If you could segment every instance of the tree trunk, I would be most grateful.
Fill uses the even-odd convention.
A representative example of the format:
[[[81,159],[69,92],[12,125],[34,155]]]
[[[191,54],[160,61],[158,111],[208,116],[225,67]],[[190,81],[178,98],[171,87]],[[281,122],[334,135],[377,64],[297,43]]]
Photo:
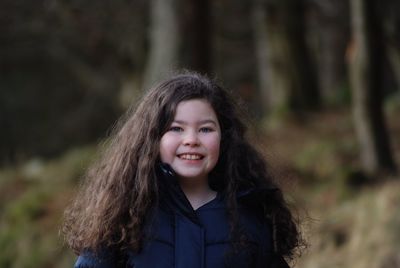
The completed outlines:
[[[211,48],[210,33],[210,13],[209,0],[191,0],[187,1],[175,0],[152,0],[151,11],[150,45],[147,66],[145,73],[144,86],[146,88],[153,83],[163,79],[178,69],[188,69],[205,73],[209,73],[211,68],[210,63]]]
[[[310,57],[305,40],[304,2],[300,0],[268,0],[266,9],[267,31],[269,43],[268,52],[269,72],[271,96],[270,105],[274,111],[284,110],[293,111],[303,111],[309,109],[313,109],[319,106],[319,95],[315,70],[315,66]]]
[[[386,45],[388,57],[394,75],[396,80],[398,90],[399,88],[400,90],[400,50],[399,45],[391,44],[390,43]]]
[[[182,31],[182,39],[184,45],[182,48],[182,62],[185,67],[203,73],[211,73],[211,26],[211,17],[210,0],[186,0],[182,2],[181,9],[182,18],[180,23]]]
[[[321,94],[321,98],[324,104],[336,104],[341,101],[340,96],[347,80],[345,55],[346,47],[348,43],[349,35],[349,8],[347,0],[339,0],[335,1],[327,0],[314,0],[312,5],[309,8],[307,19],[307,35],[312,47],[314,57],[318,67],[318,74],[319,86]]]
[[[151,17],[150,22],[150,45],[148,59],[144,77],[144,88],[148,88],[152,84],[165,78],[174,70],[178,67],[179,52],[179,48],[181,40],[181,36],[179,30],[178,0],[152,0],[150,14]]]
[[[383,18],[384,30],[386,37],[385,39],[386,41],[387,57],[394,76],[395,81],[397,84],[397,90],[400,90],[400,19],[398,15],[400,8],[400,2],[397,0],[387,0],[381,7],[383,8],[382,17]]]
[[[257,65],[257,75],[258,83],[260,91],[260,95],[263,107],[263,112],[266,113],[270,109],[269,105],[273,98],[271,90],[269,90],[268,63],[268,56],[267,52],[268,48],[268,44],[266,24],[266,12],[265,7],[262,1],[256,0],[254,3],[252,13],[252,18],[253,28],[255,40],[255,46]]]
[[[252,20],[252,7],[248,2],[241,0],[233,0],[228,3],[223,1],[213,1],[216,34],[215,32],[215,55],[214,60],[216,72],[226,86],[240,96],[244,102],[245,106],[249,108],[249,113],[257,118],[263,117],[262,101],[260,99],[260,92],[256,80],[257,74],[256,70],[257,66],[254,35]]]
[[[375,13],[372,0],[351,0],[352,27],[353,31],[354,47],[350,69],[351,82],[353,97],[353,110],[356,133],[360,144],[362,165],[366,173],[370,175],[374,175],[383,172],[391,172],[395,171],[395,166],[390,148],[389,138],[383,113],[382,100],[383,89],[381,88],[382,82],[382,74],[381,72],[384,48],[381,35],[382,33],[378,19]]]

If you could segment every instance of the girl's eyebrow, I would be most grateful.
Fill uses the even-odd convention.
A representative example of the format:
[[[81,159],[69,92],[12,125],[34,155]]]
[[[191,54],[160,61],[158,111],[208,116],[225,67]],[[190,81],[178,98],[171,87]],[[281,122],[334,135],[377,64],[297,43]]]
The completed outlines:
[[[200,125],[206,124],[208,123],[212,124],[217,125],[215,121],[216,120],[208,119],[204,119],[206,120],[201,120],[197,122]],[[173,123],[175,123],[183,125],[187,125],[188,123],[186,121],[180,120],[174,120]]]

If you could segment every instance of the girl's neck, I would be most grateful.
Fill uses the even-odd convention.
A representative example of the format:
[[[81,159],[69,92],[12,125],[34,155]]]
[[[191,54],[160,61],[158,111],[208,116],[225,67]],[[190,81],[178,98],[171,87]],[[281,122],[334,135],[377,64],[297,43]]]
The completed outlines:
[[[195,210],[203,205],[207,203],[215,198],[217,193],[210,188],[208,184],[208,181],[188,180],[180,180],[180,185],[183,191],[193,208]]]

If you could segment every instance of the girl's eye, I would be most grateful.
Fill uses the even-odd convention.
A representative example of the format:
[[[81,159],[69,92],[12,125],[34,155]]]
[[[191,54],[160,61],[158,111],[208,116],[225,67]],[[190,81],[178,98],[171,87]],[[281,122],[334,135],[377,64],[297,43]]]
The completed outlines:
[[[169,128],[169,131],[178,132],[180,132],[184,130],[180,127],[177,126],[173,126]]]
[[[200,132],[203,132],[208,133],[213,131],[213,129],[209,127],[204,127],[200,129]]]

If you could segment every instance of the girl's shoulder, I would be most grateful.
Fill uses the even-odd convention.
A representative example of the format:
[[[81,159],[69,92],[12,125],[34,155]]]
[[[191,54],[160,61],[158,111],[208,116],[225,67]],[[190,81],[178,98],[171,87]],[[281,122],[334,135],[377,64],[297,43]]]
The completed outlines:
[[[116,252],[115,250],[108,249],[104,249],[97,252],[87,250],[80,254],[76,262],[75,263],[74,268],[111,268],[116,267],[116,263],[120,262],[120,257]]]
[[[99,255],[91,253],[85,253],[81,255],[80,255],[77,260],[74,266],[74,268],[90,268],[94,267],[99,268],[109,268],[113,267],[114,259],[115,258],[111,258],[108,256]]]

